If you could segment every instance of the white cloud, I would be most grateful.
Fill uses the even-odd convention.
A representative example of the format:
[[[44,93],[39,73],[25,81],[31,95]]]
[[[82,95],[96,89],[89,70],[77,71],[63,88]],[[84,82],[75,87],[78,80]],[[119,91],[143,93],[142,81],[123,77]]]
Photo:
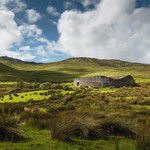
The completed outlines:
[[[45,56],[47,55],[47,51],[46,53],[44,46],[39,46],[35,49],[37,49],[37,53],[40,55]]]
[[[28,20],[30,23],[34,23],[41,19],[41,15],[35,10],[33,9],[30,9],[26,10],[26,16]]]
[[[15,15],[14,13],[10,11],[5,8],[6,9],[1,10],[0,8],[0,15],[1,13],[0,18],[0,51],[8,50],[12,44],[21,42],[22,38],[21,32],[20,32],[19,28],[14,20]]]
[[[44,38],[41,37],[37,39],[38,41],[44,43],[45,45],[46,50],[50,53],[53,54],[58,51],[59,51],[61,47],[59,43],[57,43],[54,41],[50,41]]]
[[[35,24],[32,25],[26,24],[19,26],[19,28],[22,34],[26,37],[32,37],[36,38],[42,34],[42,30],[38,28]]]
[[[24,0],[21,1],[17,0],[0,0],[0,7],[3,8],[1,7],[6,8],[6,7],[11,11],[12,11],[16,13],[18,13],[24,10],[25,10],[25,9],[27,6],[25,2],[24,1]]]
[[[101,1],[99,0],[79,0],[84,7],[86,7],[90,5],[95,5]]]
[[[35,58],[35,56],[29,53],[22,53],[14,51],[4,51],[3,55],[0,56],[8,56],[14,58],[16,58],[22,60],[31,60]]]
[[[21,47],[22,43],[25,39],[26,38],[31,39],[28,37],[32,37],[32,40],[36,39],[38,37],[42,34],[42,32],[36,25],[32,25],[24,24],[20,26],[18,26],[15,20],[15,13],[19,11],[21,11],[21,8],[20,10],[10,9],[10,2],[16,2],[17,5],[19,4],[19,1],[15,0],[1,0],[0,3],[0,56],[8,56],[13,58],[17,58],[23,60],[30,60],[35,58],[34,54],[31,54],[31,50],[30,46]],[[16,7],[13,8],[17,8],[17,6]]]
[[[72,2],[67,2],[69,1],[65,2],[64,2],[63,6],[64,4],[64,9],[69,9],[73,7],[74,6]]]
[[[25,10],[26,6],[27,7],[26,3],[22,0],[23,1],[15,0],[7,0],[7,5],[10,10],[16,13],[18,13],[24,10]]]
[[[19,50],[24,51],[30,51],[31,49],[31,47],[29,46],[23,46],[25,47],[20,47]]]
[[[47,58],[41,58],[41,62],[46,62],[50,60]]]
[[[49,14],[52,16],[57,16],[55,17],[60,16],[60,14],[55,7],[49,5],[47,8],[48,15]]]
[[[150,63],[150,8],[145,8],[135,9],[135,0],[102,0],[96,7],[94,10],[90,10],[83,13],[76,11],[66,11],[62,14],[60,19],[58,23],[58,30],[60,34],[59,43],[61,47],[60,51],[72,56],[80,56],[93,57],[107,59],[121,59],[129,61]]]

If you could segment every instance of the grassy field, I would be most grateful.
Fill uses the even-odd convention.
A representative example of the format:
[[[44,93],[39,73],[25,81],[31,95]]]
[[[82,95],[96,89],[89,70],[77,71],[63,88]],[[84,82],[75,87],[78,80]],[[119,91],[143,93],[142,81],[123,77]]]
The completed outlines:
[[[40,129],[27,125],[29,126],[22,126],[22,127],[26,133],[26,141],[20,141],[11,145],[12,144],[8,142],[4,142],[0,143],[1,150],[2,149],[9,149],[11,148],[13,150],[82,150],[101,150],[105,149],[110,150],[114,150],[116,147],[116,140],[118,141],[120,149],[125,150],[135,150],[135,145],[134,141],[132,141],[126,138],[122,137],[110,137],[106,140],[91,140],[93,141],[78,139],[73,139],[76,141],[73,143],[64,143],[57,140],[50,140],[51,136],[49,130],[38,130]]]
[[[0,101],[0,120],[7,125],[3,126],[0,125],[0,148],[3,150],[52,150],[50,149],[59,150],[136,150],[149,150],[150,146],[146,146],[150,139],[149,135],[150,131],[149,129],[150,119],[149,115],[150,113],[150,84],[149,79],[143,79],[139,78],[135,80],[141,85],[137,87],[107,88],[99,88],[75,87],[72,83],[52,84],[47,88],[49,89],[42,90],[37,87],[37,89],[28,89],[27,93],[23,90],[27,90],[27,86],[19,92],[9,93],[1,96]],[[12,88],[16,83],[6,83],[2,82],[0,86],[6,86]],[[24,137],[23,138],[15,141],[16,133]],[[1,134],[5,126],[10,130],[8,134],[5,130],[5,134]]]

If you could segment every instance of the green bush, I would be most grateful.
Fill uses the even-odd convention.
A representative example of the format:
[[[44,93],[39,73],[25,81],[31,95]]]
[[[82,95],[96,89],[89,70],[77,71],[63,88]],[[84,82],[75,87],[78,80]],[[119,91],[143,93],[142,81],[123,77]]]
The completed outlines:
[[[63,96],[60,92],[59,94],[53,94],[50,98],[50,100],[55,100],[61,98]]]
[[[63,86],[59,84],[54,84],[54,82],[51,86],[52,89],[63,89]]]
[[[40,89],[47,89],[51,88],[51,83],[49,82],[44,82],[46,83],[41,83],[40,85]]]

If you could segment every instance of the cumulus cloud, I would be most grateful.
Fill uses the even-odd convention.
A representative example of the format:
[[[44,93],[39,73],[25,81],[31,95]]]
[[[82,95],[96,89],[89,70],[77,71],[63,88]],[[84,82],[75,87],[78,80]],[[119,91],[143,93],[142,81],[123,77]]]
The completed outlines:
[[[62,14],[60,19],[58,23],[58,30],[60,34],[59,43],[61,46],[61,52],[65,53],[72,56],[80,56],[93,57],[107,59],[120,59],[130,61],[139,62],[150,63],[150,8],[135,8],[136,0],[102,0],[96,7],[94,10],[90,10],[85,12],[73,11],[66,11]]]
[[[41,15],[35,10],[33,9],[30,9],[26,10],[26,16],[28,20],[30,23],[34,23],[41,19]]]
[[[18,13],[24,10],[25,10],[25,9],[27,6],[25,2],[23,1],[25,0],[20,1],[16,0],[1,0],[0,3],[0,7],[2,8],[6,8],[6,7],[11,11],[16,12],[14,13]]]
[[[1,0],[0,3],[0,56],[8,56],[14,58],[18,58],[24,60],[30,60],[35,58],[35,56],[29,51],[31,50],[29,46],[21,47],[22,43],[26,37],[31,37],[32,35],[32,39],[37,38],[43,32],[39,29],[38,29],[36,25],[30,25],[24,24],[20,26],[18,25],[17,24],[15,20],[15,13],[17,13],[24,10],[22,9],[25,9],[26,5],[26,4],[22,2],[24,1],[12,0]],[[14,4],[16,5],[11,5]]]
[[[55,7],[54,7],[50,5],[47,7],[47,13],[51,15],[52,16],[56,16],[54,17],[60,16],[60,14]]]
[[[10,10],[16,13],[18,13],[22,11],[24,11],[27,6],[25,2],[22,0],[23,1],[13,0],[5,0],[6,3],[7,1],[7,6],[9,9]]]
[[[12,44],[21,42],[22,38],[21,32],[20,32],[19,28],[14,20],[15,14],[12,12],[6,9],[1,10],[0,8],[0,15],[1,13],[0,18],[0,50],[1,52],[5,50],[9,49]]]
[[[49,53],[53,54],[58,51],[60,51],[61,47],[62,46],[58,43],[54,41],[50,41],[42,37],[41,37],[37,39],[39,42],[44,43],[45,47],[45,48]]]

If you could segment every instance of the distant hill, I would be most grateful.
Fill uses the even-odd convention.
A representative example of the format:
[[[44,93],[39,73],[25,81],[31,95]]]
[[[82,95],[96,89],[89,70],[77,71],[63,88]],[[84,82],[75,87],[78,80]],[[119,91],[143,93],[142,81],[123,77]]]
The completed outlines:
[[[75,78],[80,77],[94,75],[104,75],[112,77],[117,76],[122,76],[130,74],[136,77],[150,78],[150,65],[148,64],[132,63],[124,61],[118,60],[104,60],[92,58],[80,57],[76,58],[72,58],[57,62],[51,63],[43,63],[27,62],[16,59],[15,59],[8,57],[0,57],[0,81],[4,81],[9,80],[13,81],[21,79],[27,81],[36,81],[40,82],[47,81],[58,82],[71,81]]]

